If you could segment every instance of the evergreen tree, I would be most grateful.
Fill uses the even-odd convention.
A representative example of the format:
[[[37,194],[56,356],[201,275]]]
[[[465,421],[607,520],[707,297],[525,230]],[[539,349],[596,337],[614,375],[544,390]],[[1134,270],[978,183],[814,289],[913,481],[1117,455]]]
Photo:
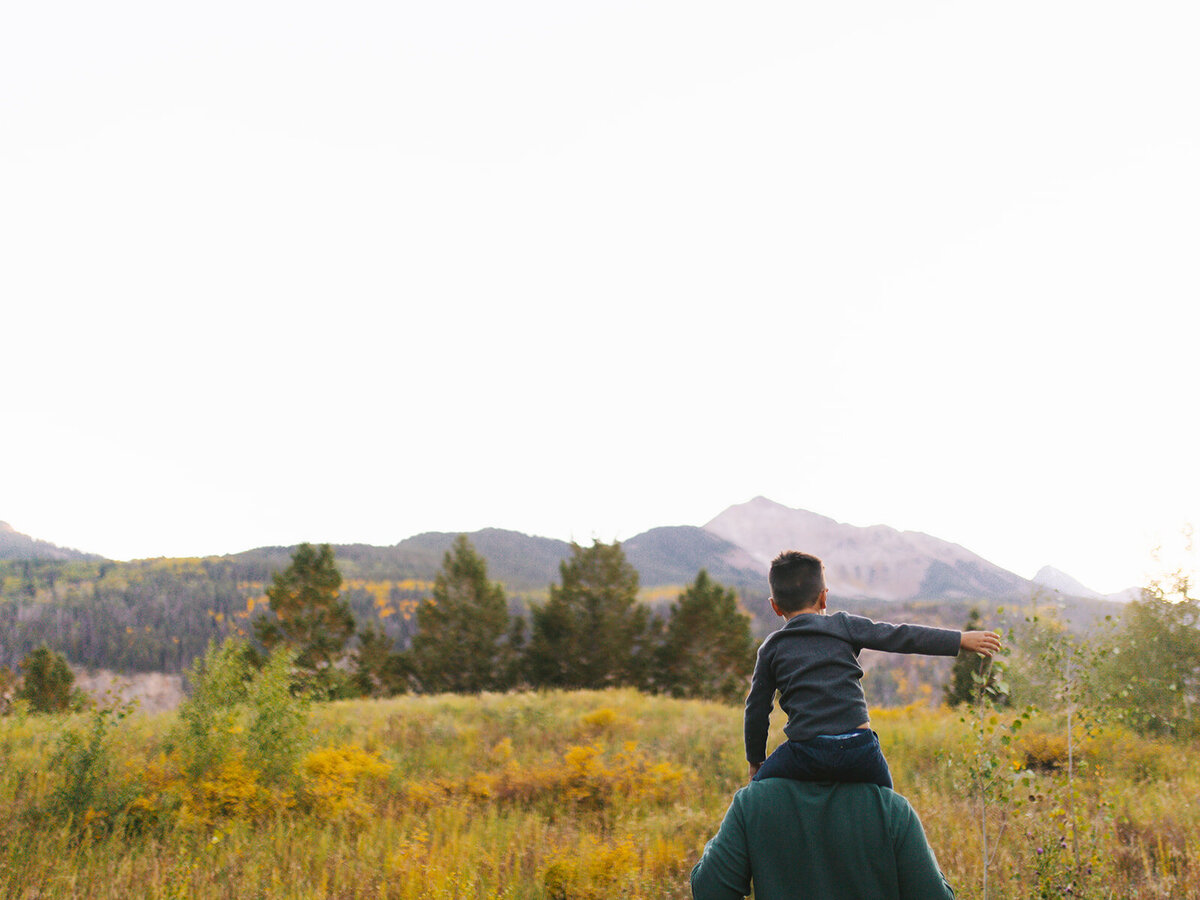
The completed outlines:
[[[640,685],[652,659],[647,646],[652,629],[648,610],[637,603],[638,575],[626,558],[618,542],[608,545],[596,541],[589,549],[572,543],[572,556],[560,564],[561,585],[550,585],[550,598],[544,606],[532,608],[532,633],[527,660],[530,680],[539,687],[602,688],[614,685]]]
[[[54,713],[64,711],[71,707],[74,697],[72,689],[75,677],[65,658],[43,644],[26,656],[20,665],[24,680],[15,697],[29,701],[31,711],[43,713]]]
[[[515,649],[510,641],[510,624],[507,600],[502,586],[488,581],[486,561],[476,552],[466,535],[460,535],[444,557],[442,568],[435,580],[431,597],[417,609],[417,629],[410,653],[411,667],[415,678],[426,692],[477,693],[486,690],[503,690],[511,684],[515,660]]]
[[[375,622],[370,622],[358,633],[359,643],[355,656],[355,689],[360,696],[385,697],[404,692],[409,674],[409,662],[405,655],[396,651],[394,643]]]
[[[296,667],[309,675],[313,686],[329,693],[338,680],[332,667],[344,654],[347,643],[354,632],[354,620],[348,604],[338,596],[342,580],[329,543],[316,548],[305,542],[297,548],[288,567],[274,574],[266,593],[274,618],[265,617],[255,620],[255,635],[270,650],[282,643],[296,651]]]
[[[755,659],[755,643],[751,633],[750,617],[738,609],[735,594],[710,578],[706,570],[701,569],[693,583],[689,585],[672,606],[663,643],[659,653],[660,663],[658,667],[661,687],[674,696],[727,700],[734,702],[745,698]]]
[[[972,705],[979,696],[980,689],[975,677],[982,675],[986,662],[985,658],[975,653],[960,653],[954,663],[950,680],[943,688],[945,702],[952,707],[962,704]],[[964,631],[982,630],[982,620],[978,608],[972,608],[969,612]]]

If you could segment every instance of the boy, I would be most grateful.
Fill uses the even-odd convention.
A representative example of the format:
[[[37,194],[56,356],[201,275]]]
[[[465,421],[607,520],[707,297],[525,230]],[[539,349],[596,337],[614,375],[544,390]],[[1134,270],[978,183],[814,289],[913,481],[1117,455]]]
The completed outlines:
[[[990,657],[1000,649],[1000,636],[994,632],[953,630],[905,624],[892,625],[841,612],[826,616],[827,591],[822,560],[809,554],[786,550],[772,561],[769,576],[772,610],[788,621],[761,644],[745,706],[744,735],[751,779],[785,777],[801,780],[860,781],[891,788],[893,783],[876,734],[870,728],[865,699],[860,682],[863,672],[857,657],[863,648],[902,653],[953,656],[964,650]],[[788,739],[764,761],[771,709],[777,689],[788,720],[784,730]]]

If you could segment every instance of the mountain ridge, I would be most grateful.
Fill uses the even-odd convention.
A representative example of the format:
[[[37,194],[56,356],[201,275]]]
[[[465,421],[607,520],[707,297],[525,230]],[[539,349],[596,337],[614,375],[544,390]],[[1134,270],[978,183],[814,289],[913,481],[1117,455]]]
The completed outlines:
[[[0,520],[0,560],[20,561],[27,560],[46,560],[61,561],[78,560],[101,561],[103,557],[71,548],[63,547],[28,535],[18,531],[6,522]]]
[[[1138,593],[1132,589],[1113,595],[1101,595],[1050,566],[1033,579],[1024,579],[958,544],[918,531],[902,531],[887,525],[853,526],[808,510],[791,508],[762,496],[728,507],[703,526],[677,525],[652,528],[621,542],[644,587],[683,586],[703,567],[713,578],[747,594],[765,597],[768,591],[766,575],[771,559],[784,549],[801,549],[824,559],[831,595],[841,599],[895,602],[984,597],[999,600],[1023,599],[1045,590],[1090,600],[1127,600]],[[518,591],[541,591],[558,578],[559,564],[570,556],[571,542],[498,528],[465,532],[488,563],[491,577]],[[388,546],[360,544],[335,545],[339,558],[353,561],[357,572],[432,579],[458,532],[422,532]],[[0,522],[0,560],[101,560],[105,557],[55,545],[23,534]],[[261,547],[224,556],[239,561],[257,560],[269,568],[285,565],[293,547]]]

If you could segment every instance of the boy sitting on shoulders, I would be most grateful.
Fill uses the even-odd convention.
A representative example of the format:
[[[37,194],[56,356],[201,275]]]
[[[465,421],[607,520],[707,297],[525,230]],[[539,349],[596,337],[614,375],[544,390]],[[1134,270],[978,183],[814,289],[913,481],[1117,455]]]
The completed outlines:
[[[892,789],[892,779],[876,733],[872,731],[860,680],[864,674],[857,657],[863,648],[890,652],[954,656],[965,650],[990,657],[1001,649],[1000,636],[994,632],[954,630],[907,624],[893,625],[842,612],[826,615],[827,591],[822,560],[798,551],[785,551],[772,561],[769,576],[772,610],[788,621],[761,644],[744,710],[744,733],[747,759],[752,780],[781,777],[807,781],[867,782]],[[788,720],[784,729],[787,739],[764,762],[770,715],[776,691]]]

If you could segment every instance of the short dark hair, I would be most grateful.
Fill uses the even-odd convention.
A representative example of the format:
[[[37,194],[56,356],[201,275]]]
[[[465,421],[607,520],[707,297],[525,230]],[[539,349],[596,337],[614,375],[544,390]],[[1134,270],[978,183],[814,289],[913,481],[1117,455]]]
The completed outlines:
[[[774,601],[785,612],[795,612],[816,605],[820,594],[825,588],[824,567],[821,559],[813,555],[796,551],[783,551],[772,561],[769,573],[769,581]]]

